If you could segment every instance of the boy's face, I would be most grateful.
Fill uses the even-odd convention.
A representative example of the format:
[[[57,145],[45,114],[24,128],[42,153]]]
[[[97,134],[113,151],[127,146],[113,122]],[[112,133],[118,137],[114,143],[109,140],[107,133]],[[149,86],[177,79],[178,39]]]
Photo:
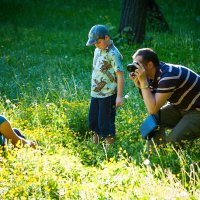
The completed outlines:
[[[95,43],[95,47],[100,49],[103,50],[107,47],[108,47],[108,46],[110,43],[110,37],[106,35],[104,39],[98,39],[97,43]]]

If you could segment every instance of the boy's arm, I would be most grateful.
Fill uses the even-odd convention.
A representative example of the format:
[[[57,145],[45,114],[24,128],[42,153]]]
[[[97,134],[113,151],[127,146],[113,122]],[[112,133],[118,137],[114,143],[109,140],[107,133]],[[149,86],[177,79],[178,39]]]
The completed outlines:
[[[124,73],[122,71],[118,71],[116,72],[117,80],[117,94],[116,103],[116,107],[122,106],[124,103],[123,97],[124,81]]]

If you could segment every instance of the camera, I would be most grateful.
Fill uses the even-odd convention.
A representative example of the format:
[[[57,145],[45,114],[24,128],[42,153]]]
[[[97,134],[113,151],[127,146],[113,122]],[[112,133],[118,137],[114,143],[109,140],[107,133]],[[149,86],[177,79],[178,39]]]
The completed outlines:
[[[134,62],[132,63],[127,65],[127,70],[130,72],[135,72],[136,68],[137,70],[136,64],[139,65],[138,62]]]

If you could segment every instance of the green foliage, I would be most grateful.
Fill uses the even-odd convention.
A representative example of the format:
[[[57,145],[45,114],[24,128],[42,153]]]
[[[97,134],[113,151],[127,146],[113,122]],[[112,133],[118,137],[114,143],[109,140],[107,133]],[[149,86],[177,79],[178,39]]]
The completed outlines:
[[[0,71],[1,75],[0,88],[0,105],[1,113],[9,119],[14,127],[18,127],[28,138],[36,142],[40,151],[34,151],[26,147],[17,149],[10,146],[0,150],[0,199],[152,199],[198,199],[200,186],[199,175],[199,139],[191,146],[185,145],[185,149],[177,150],[170,145],[163,149],[155,149],[151,151],[150,164],[147,159],[146,143],[141,138],[139,131],[139,125],[147,115],[143,103],[137,90],[128,79],[128,74],[125,69],[125,105],[117,110],[116,126],[117,130],[116,142],[106,150],[103,143],[96,145],[92,144],[87,119],[90,94],[90,84],[93,48],[85,46],[89,29],[95,24],[104,24],[108,25],[119,49],[123,56],[124,66],[132,60],[131,56],[136,49],[142,47],[150,47],[156,50],[163,61],[182,64],[187,66],[199,72],[200,56],[199,1],[167,1],[159,0],[158,3],[169,24],[171,32],[165,33],[154,32],[147,26],[146,39],[142,45],[126,45],[126,38],[117,41],[117,30],[119,21],[121,1],[103,0],[101,2],[89,0],[85,1],[70,0],[66,2],[62,0],[56,1],[20,0],[2,0],[0,8]]]

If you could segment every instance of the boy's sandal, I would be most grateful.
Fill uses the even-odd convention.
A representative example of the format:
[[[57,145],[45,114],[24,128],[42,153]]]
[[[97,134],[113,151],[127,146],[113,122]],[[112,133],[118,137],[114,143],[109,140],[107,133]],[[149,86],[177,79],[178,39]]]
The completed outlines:
[[[99,135],[95,133],[92,137],[92,142],[95,144],[99,144],[100,140],[100,139]]]

